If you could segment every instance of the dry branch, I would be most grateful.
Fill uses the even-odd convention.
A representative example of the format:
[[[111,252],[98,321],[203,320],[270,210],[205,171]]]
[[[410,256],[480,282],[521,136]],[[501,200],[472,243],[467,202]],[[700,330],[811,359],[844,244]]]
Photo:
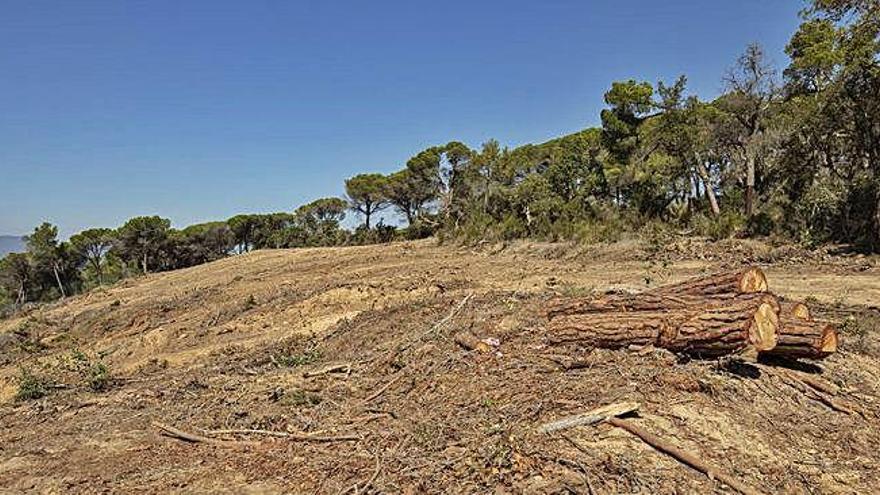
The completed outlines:
[[[405,374],[401,372],[399,374],[388,382],[362,401],[362,406],[370,402],[380,396],[389,388],[402,378]]]
[[[228,441],[211,438],[196,434],[190,433],[185,431],[160,422],[155,421],[151,424],[163,432],[166,436],[193,443],[204,443],[222,446],[242,446],[255,445],[255,442]]]
[[[300,433],[294,433],[270,430],[250,429],[227,429],[223,430],[204,430],[207,435],[246,435],[250,434],[285,438],[296,441],[323,443],[353,441],[361,440],[360,436],[352,435],[327,436],[311,435]]]
[[[330,365],[325,367],[317,370],[303,373],[303,377],[306,378],[314,377],[337,372],[345,372],[347,373],[351,371],[351,363],[344,363],[340,364]]]
[[[699,471],[706,475],[711,479],[716,479],[745,495],[759,495],[763,493],[743,483],[726,473],[702,460],[697,456],[676,447],[668,442],[628,421],[613,417],[608,419],[608,423],[625,430],[638,437],[646,443],[658,450]]]
[[[538,427],[538,431],[542,433],[550,433],[561,430],[579,426],[591,425],[605,421],[612,417],[621,416],[631,413],[638,410],[640,406],[638,403],[630,402],[623,402],[600,407],[587,412],[563,418],[552,422],[546,423]]]
[[[820,402],[832,410],[851,415],[859,414],[863,417],[868,417],[867,413],[858,405],[837,397],[840,390],[838,386],[805,373],[800,373],[793,370],[762,365],[761,369],[777,377],[784,383],[814,400]]]

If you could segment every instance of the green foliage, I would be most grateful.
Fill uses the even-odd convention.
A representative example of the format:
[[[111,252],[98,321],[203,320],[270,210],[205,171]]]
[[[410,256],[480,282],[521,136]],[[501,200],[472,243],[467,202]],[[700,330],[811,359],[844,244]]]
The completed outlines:
[[[346,194],[349,201],[350,208],[360,213],[364,216],[366,230],[370,229],[370,219],[376,213],[386,208],[389,204],[386,194],[388,179],[381,174],[371,173],[357,175],[346,180],[345,185]]]
[[[19,369],[18,384],[18,389],[15,396],[15,401],[23,401],[40,399],[48,394],[51,388],[51,382],[47,379],[33,373],[27,368],[22,367]]]
[[[142,273],[147,273],[152,269],[160,270],[166,267],[169,260],[171,225],[170,220],[155,216],[133,217],[117,230],[117,242],[114,247],[120,257],[132,266],[139,267]]]
[[[113,230],[105,228],[94,228],[85,230],[72,236],[69,240],[72,252],[82,261],[80,268],[84,272],[87,268],[94,277],[97,285],[103,285],[105,281],[105,268],[107,261],[107,256],[115,240],[115,235]]]
[[[333,197],[319,199],[298,208],[295,213],[296,227],[287,232],[288,238],[285,243],[287,247],[310,246],[329,246],[341,244],[345,239],[344,233],[340,228],[340,222],[344,219],[348,205],[343,199]]]
[[[694,216],[691,220],[691,225],[697,235],[709,238],[716,241],[729,238],[742,229],[745,225],[745,220],[741,213],[731,211],[723,211],[719,216],[710,216],[702,213]]]
[[[321,353],[315,349],[311,349],[299,354],[275,356],[274,360],[279,366],[286,367],[296,367],[311,364],[317,361],[321,358]]]
[[[105,363],[98,359],[91,359],[88,355],[81,351],[77,350],[72,350],[70,357],[71,370],[78,374],[89,389],[95,392],[99,392],[107,390],[112,384],[112,377],[109,367]]]

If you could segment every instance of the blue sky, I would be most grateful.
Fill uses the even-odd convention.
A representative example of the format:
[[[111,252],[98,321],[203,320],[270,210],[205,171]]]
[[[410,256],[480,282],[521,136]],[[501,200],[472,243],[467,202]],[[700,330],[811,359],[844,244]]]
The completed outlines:
[[[509,146],[541,141],[597,124],[603,94],[613,80],[636,78],[656,82],[687,74],[692,91],[708,99],[719,92],[723,73],[750,41],[760,42],[780,69],[787,63],[783,48],[799,22],[800,0],[539,1],[281,1],[239,0],[55,1],[5,1],[0,16],[0,233],[23,234],[45,219],[58,224],[64,237],[89,226],[115,227],[134,215],[157,214],[171,218],[176,226],[249,212],[288,211],[316,197],[342,194],[344,178],[365,171],[391,172],[422,148],[456,139],[475,146],[492,137]]]

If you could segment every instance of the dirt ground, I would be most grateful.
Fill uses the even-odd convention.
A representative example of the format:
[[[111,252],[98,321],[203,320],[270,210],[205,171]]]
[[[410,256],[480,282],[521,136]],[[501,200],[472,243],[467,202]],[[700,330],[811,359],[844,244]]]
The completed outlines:
[[[471,247],[443,246],[429,240],[364,247],[261,251],[179,271],[133,279],[0,321],[0,493],[733,493],[727,487],[654,450],[629,433],[606,424],[547,435],[535,432],[541,423],[613,402],[636,401],[642,409],[631,421],[768,493],[877,493],[880,480],[880,263],[877,259],[796,250],[738,241],[709,246],[694,241],[651,248],[634,243],[584,248],[558,244],[519,243]],[[842,324],[843,350],[821,363],[788,363],[839,387],[839,399],[854,407],[846,413],[789,384],[777,367],[738,359],[689,360],[656,350],[552,349],[545,340],[542,306],[550,297],[616,290],[636,291],[722,267],[758,264],[766,270],[773,292],[809,302],[819,317]],[[466,351],[451,338],[462,330],[499,342],[490,352]],[[38,380],[49,394],[34,400],[17,400],[23,372]],[[214,441],[194,443],[163,435],[156,421]],[[587,364],[574,370],[561,367],[552,357],[561,353]],[[291,433],[291,437],[227,431],[244,429]],[[327,442],[303,441],[300,434],[326,438]]]

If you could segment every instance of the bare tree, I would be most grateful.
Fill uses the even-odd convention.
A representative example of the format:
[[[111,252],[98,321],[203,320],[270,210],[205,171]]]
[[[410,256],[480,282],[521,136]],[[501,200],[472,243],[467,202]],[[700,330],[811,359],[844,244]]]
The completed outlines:
[[[768,61],[762,48],[757,44],[752,43],[738,59],[734,67],[729,70],[724,78],[727,94],[721,99],[721,106],[730,115],[733,126],[733,143],[738,151],[737,155],[745,172],[745,213],[747,217],[753,216],[756,176],[756,167],[763,159],[768,112],[778,93],[776,82],[776,71]]]

